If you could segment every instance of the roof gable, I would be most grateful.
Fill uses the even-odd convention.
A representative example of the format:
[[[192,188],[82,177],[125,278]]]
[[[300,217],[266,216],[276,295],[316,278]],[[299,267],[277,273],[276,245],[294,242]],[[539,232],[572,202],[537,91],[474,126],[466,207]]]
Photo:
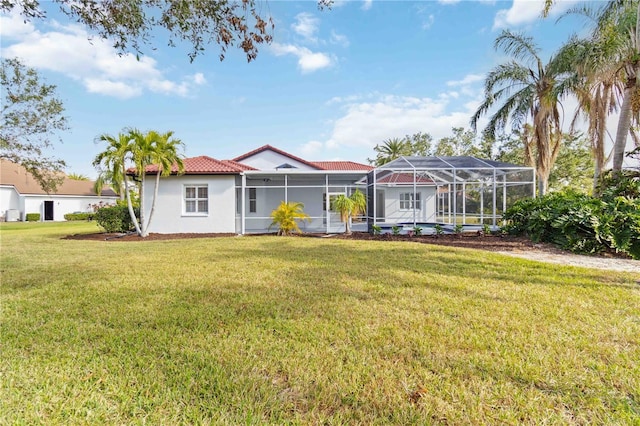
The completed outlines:
[[[322,170],[318,166],[313,163],[279,149],[267,144],[260,147],[254,150],[241,155],[232,159],[235,161],[251,165],[261,170],[268,170],[275,169],[284,163],[293,163],[289,165],[302,169],[305,166],[313,170]],[[269,156],[267,153],[276,154]]]

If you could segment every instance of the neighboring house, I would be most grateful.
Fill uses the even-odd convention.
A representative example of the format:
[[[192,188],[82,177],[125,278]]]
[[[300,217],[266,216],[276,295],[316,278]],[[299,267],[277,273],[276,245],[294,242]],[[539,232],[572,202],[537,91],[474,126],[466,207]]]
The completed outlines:
[[[111,189],[104,189],[99,197],[93,191],[93,182],[74,180],[67,178],[59,185],[54,193],[47,194],[33,177],[21,166],[7,160],[0,160],[0,220],[17,221],[25,220],[27,213],[39,213],[41,221],[64,221],[64,214],[76,212],[93,212],[92,205],[99,204],[113,204],[118,198]]]
[[[353,220],[352,230],[366,231],[369,226],[378,223],[418,223],[433,222],[451,217],[451,205],[456,208],[456,193],[459,189],[462,173],[453,172],[453,184],[445,181],[438,173],[418,171],[397,166],[393,169],[375,169],[368,165],[347,161],[308,161],[268,145],[266,145],[230,160],[218,160],[205,156],[184,159],[185,173],[178,176],[174,167],[171,176],[162,177],[153,219],[149,227],[150,233],[260,233],[270,231],[271,213],[282,201],[304,203],[304,212],[310,216],[310,221],[300,221],[302,231],[328,233],[343,232],[345,228],[338,213],[331,210],[331,200],[341,194],[349,195],[358,189],[368,196],[368,213]],[[155,183],[156,165],[146,168],[145,193],[145,211],[150,212]],[[446,202],[441,189],[449,194]]]

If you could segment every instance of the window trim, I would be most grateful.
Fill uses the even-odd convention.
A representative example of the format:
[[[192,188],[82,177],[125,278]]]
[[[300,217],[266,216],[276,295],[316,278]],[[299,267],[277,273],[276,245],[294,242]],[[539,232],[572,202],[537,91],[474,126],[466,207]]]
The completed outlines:
[[[191,183],[189,184],[183,184],[182,207],[182,216],[199,217],[204,217],[209,216],[209,200],[210,202],[209,193],[209,184],[204,184]],[[195,201],[196,211],[192,212],[187,212],[187,201]],[[206,212],[204,211],[198,211],[199,202],[206,200],[207,202],[206,204],[207,208]],[[195,188],[195,198],[187,198],[187,188]],[[198,189],[206,187],[207,193],[207,198],[200,198]]]
[[[248,188],[249,190],[249,213],[257,213],[257,188]]]
[[[421,192],[401,192],[399,195],[399,210],[404,211],[409,211],[418,210],[422,210]],[[408,207],[403,207],[403,204],[408,204]]]

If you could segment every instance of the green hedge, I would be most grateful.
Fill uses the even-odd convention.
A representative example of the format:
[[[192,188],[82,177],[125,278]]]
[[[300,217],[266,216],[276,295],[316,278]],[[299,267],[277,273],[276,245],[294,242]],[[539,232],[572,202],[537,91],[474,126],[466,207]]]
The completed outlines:
[[[65,220],[70,221],[90,221],[94,219],[95,213],[91,212],[85,212],[83,213],[69,213],[64,215]]]
[[[40,221],[40,213],[27,213],[26,216],[26,221],[31,222],[35,222]]]
[[[571,251],[581,253],[594,253],[610,250],[625,253],[635,259],[640,259],[640,197],[634,195],[640,193],[640,179],[624,177],[620,182],[611,184],[600,198],[574,192],[554,193],[536,199],[520,200],[506,211],[503,218],[507,223],[504,229],[511,234],[528,236],[534,241],[549,242]]]
[[[95,213],[94,218],[98,224],[100,226],[107,232],[127,232],[133,230],[134,226],[131,220],[127,205],[117,205],[115,206],[105,207],[101,208]],[[139,217],[139,209],[134,209],[134,213]]]

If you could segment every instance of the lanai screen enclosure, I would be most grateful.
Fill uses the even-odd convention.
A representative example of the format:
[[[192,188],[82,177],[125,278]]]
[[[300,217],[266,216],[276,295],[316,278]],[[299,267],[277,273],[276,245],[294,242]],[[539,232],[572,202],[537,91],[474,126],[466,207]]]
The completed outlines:
[[[427,223],[434,223],[478,225],[487,224],[495,227],[506,209],[520,198],[535,197],[535,173],[533,168],[467,156],[451,157],[401,157],[369,172],[366,178],[368,206],[368,219],[369,227],[386,223],[412,225],[416,226]]]

